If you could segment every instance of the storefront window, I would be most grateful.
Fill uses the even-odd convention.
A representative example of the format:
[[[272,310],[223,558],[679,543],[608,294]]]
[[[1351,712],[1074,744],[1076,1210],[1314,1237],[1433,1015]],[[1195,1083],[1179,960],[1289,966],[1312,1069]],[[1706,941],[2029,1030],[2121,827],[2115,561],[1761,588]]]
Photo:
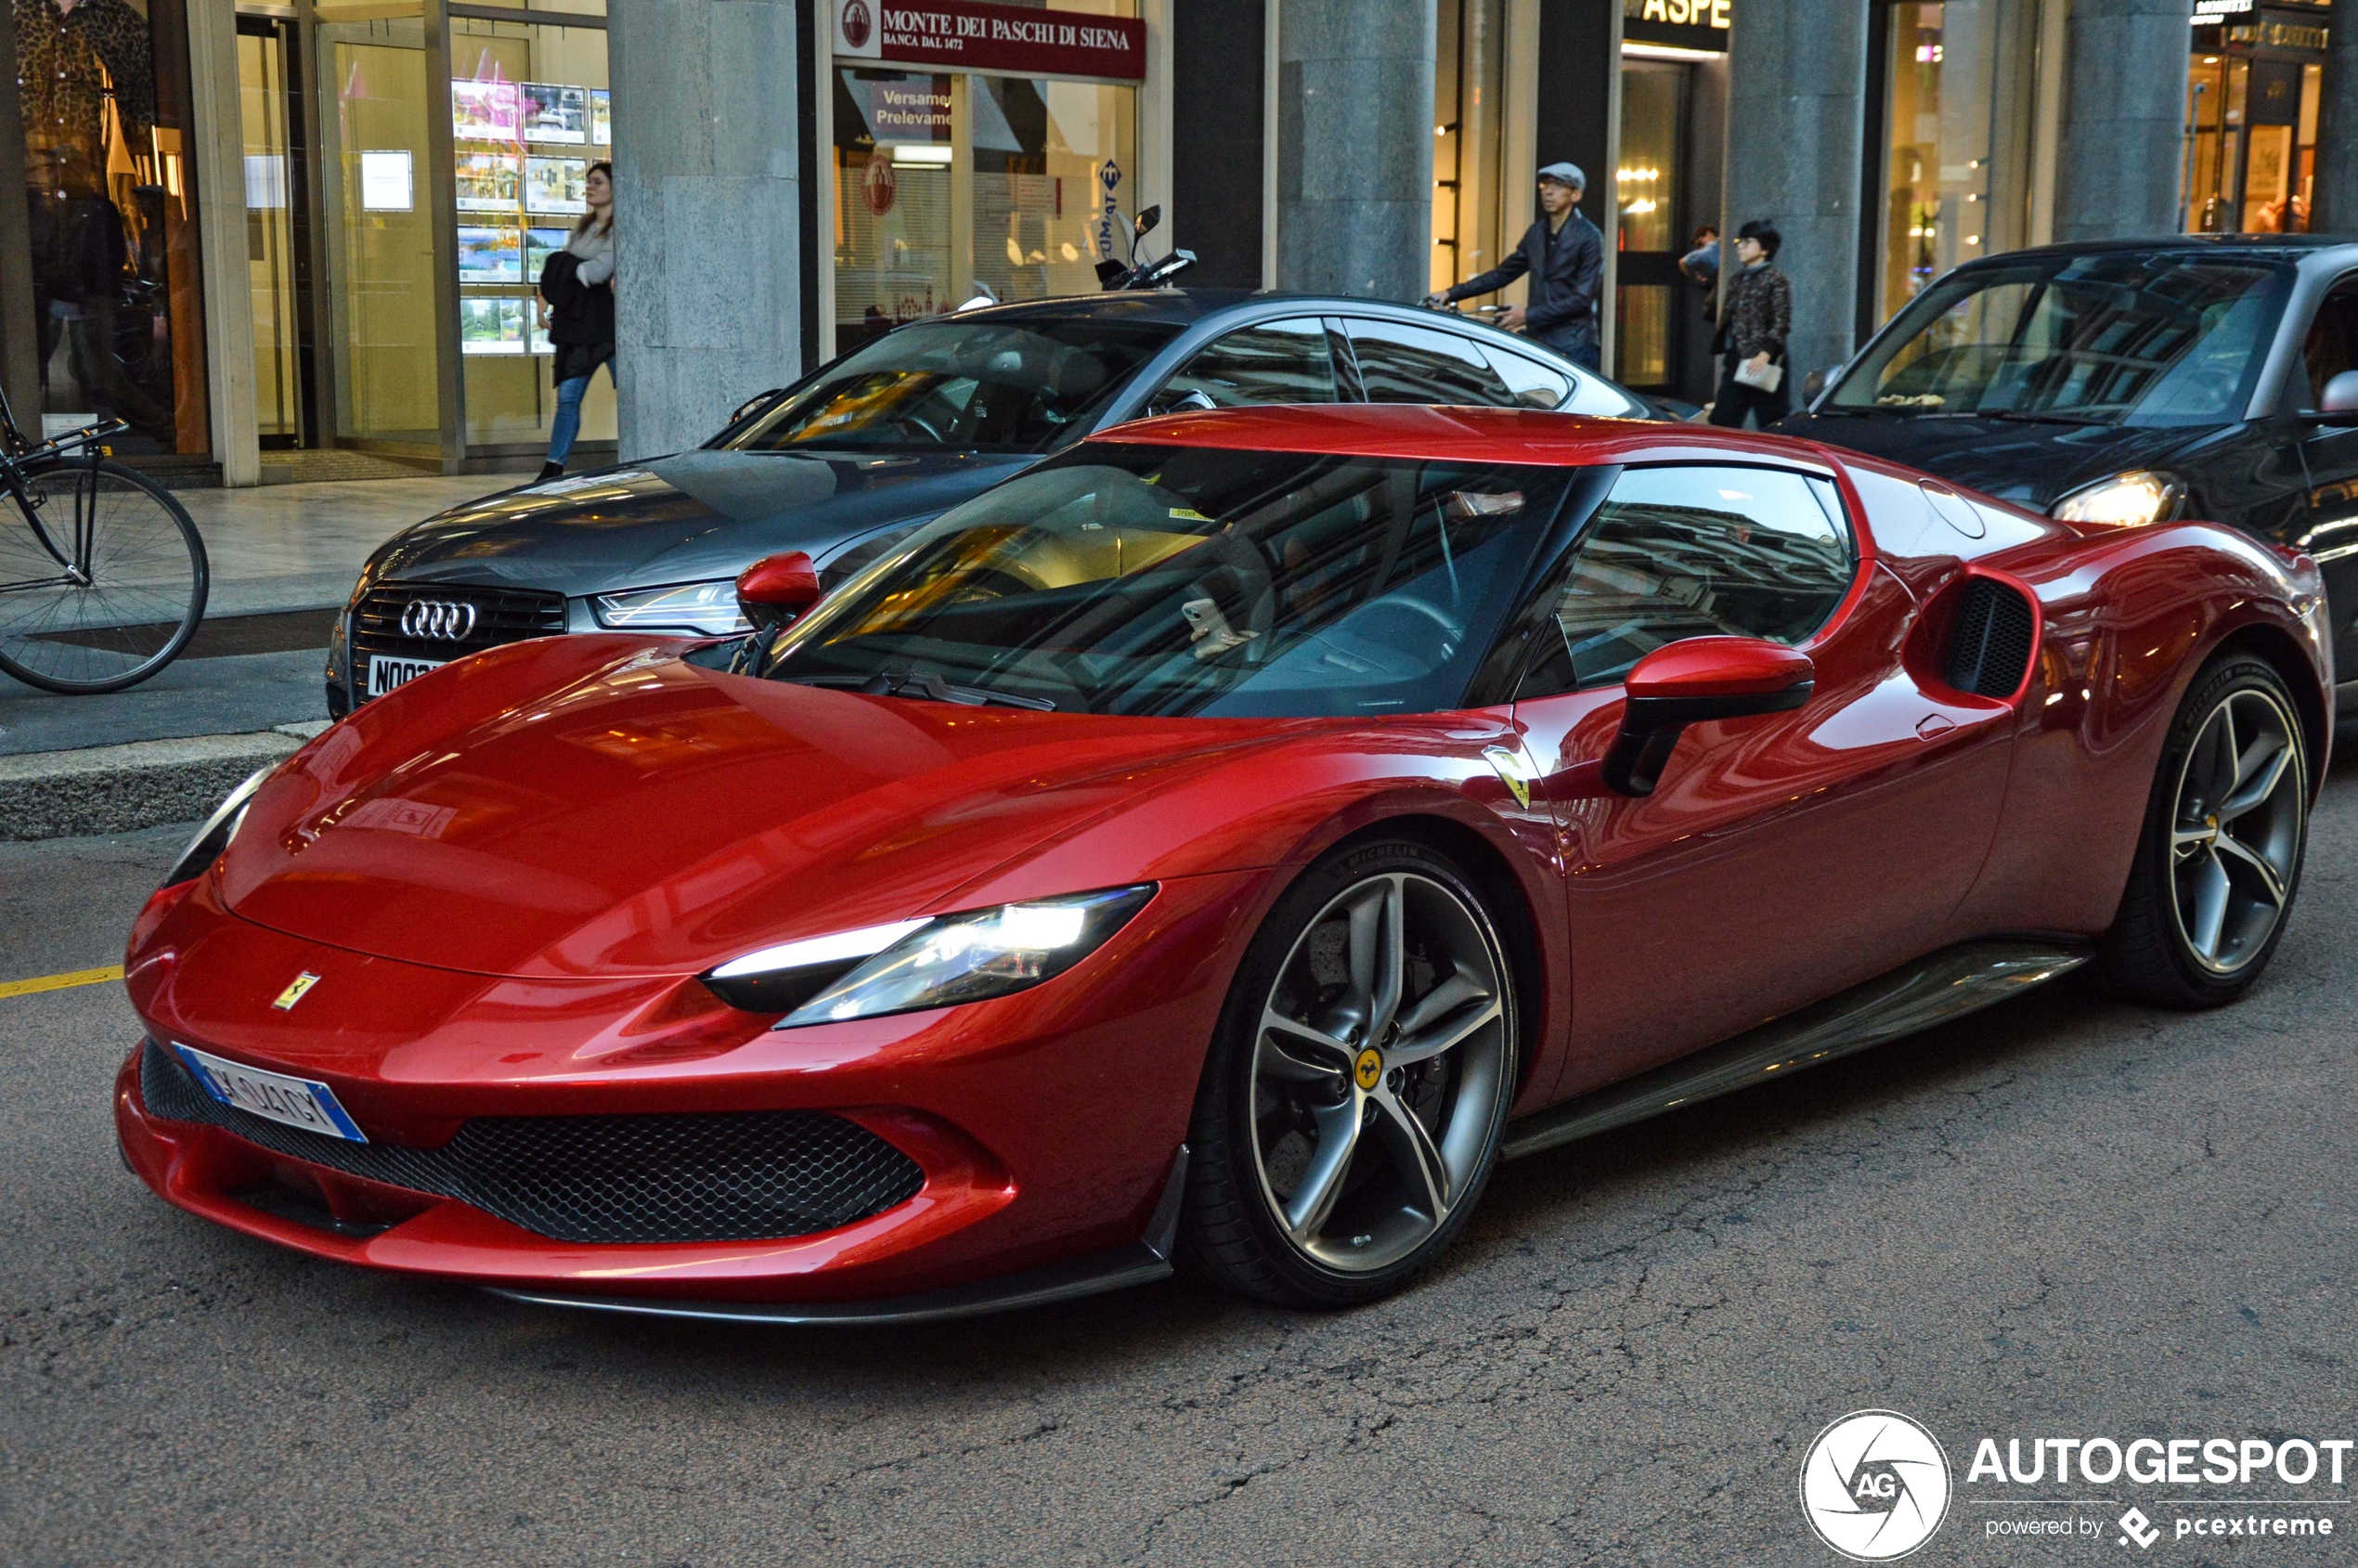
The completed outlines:
[[[1690,67],[1667,62],[1624,60],[1621,158],[1616,173],[1617,205],[1615,243],[1620,253],[1620,277],[1615,292],[1615,377],[1626,384],[1642,387],[1666,386],[1672,379],[1677,259],[1690,236],[1677,232],[1681,199],[1677,182]]]
[[[553,346],[538,323],[534,292],[542,266],[589,214],[585,188],[590,167],[613,156],[605,32],[597,29],[453,19],[451,52],[460,348],[467,441],[473,447],[545,447],[556,407],[551,373]],[[616,435],[615,396],[609,376],[594,374],[583,404],[581,439],[611,442]]]
[[[834,161],[835,349],[844,353],[900,324],[952,310],[969,299],[1024,300],[1096,291],[1098,261],[1129,257],[1129,225],[1137,204],[1137,89],[1126,84],[1041,74],[913,70],[890,62],[864,63],[838,57],[831,82]],[[1047,9],[1134,17],[1132,0],[1048,6]]]
[[[337,385],[336,433],[349,438],[430,444],[439,442],[441,382],[434,268],[434,190],[426,87],[430,67],[420,23],[404,19],[320,28],[322,64],[333,92],[330,155],[325,160],[330,259],[328,295]]]
[[[1499,265],[1505,246],[1521,236],[1502,236],[1502,105],[1507,0],[1438,0],[1435,80],[1434,195],[1431,288],[1441,291]]]
[[[179,0],[15,0],[16,69],[27,154],[25,227],[32,272],[43,426],[55,432],[113,417],[132,426],[116,447],[125,454],[202,453],[210,449],[193,178],[186,143],[189,122],[185,16]]]
[[[290,134],[289,23],[260,18],[240,18],[237,41],[240,84],[248,284],[253,317],[257,436],[266,448],[298,446],[303,434],[303,356],[295,260],[297,240],[294,214],[301,198],[301,173]]]
[[[2317,158],[2316,131],[2322,75],[2321,65],[2282,51],[2257,58],[2226,45],[2191,57],[2188,87],[2185,227],[2189,232],[2305,232]],[[2253,30],[2223,30],[2233,35]]]
[[[2037,0],[1905,0],[1888,6],[1883,74],[1885,108],[1877,301],[1879,317],[1888,317],[1950,267],[1968,260],[2017,248],[2028,241],[2030,110],[2036,67]]]

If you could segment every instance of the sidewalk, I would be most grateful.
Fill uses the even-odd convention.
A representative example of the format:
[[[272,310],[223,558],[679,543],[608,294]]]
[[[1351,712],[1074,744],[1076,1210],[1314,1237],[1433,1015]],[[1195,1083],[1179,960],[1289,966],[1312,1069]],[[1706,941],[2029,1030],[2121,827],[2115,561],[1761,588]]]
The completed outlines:
[[[329,631],[369,554],[391,534],[450,506],[528,481],[528,476],[487,473],[176,492],[205,539],[212,575],[206,619],[188,650],[164,671],[127,692],[102,696],[58,696],[0,677],[0,839],[46,836],[58,831],[120,830],[185,817],[225,771],[241,778],[262,758],[300,743],[278,727],[313,725],[326,719],[322,670]]]

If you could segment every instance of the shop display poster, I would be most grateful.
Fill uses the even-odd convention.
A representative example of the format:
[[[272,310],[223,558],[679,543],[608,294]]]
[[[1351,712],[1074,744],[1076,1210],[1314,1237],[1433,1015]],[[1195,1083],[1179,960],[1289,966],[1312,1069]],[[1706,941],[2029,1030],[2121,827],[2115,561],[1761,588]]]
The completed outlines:
[[[457,230],[460,279],[462,283],[518,283],[525,281],[523,231],[513,224],[486,226],[460,226]]]
[[[516,296],[460,298],[460,337],[463,355],[523,355],[526,350],[525,329],[529,300]]]
[[[589,89],[590,116],[592,146],[609,147],[612,142],[611,110],[611,93],[607,88]]]
[[[525,82],[519,84],[522,99],[523,139],[532,142],[585,145],[590,141],[588,90],[578,86]]]
[[[516,142],[519,138],[523,105],[517,84],[500,81],[455,80],[451,82],[453,135],[459,140]]]
[[[462,212],[488,212],[513,213],[519,202],[523,177],[520,156],[516,153],[460,151],[456,156],[456,207]]]
[[[534,156],[525,159],[524,202],[526,212],[536,214],[580,214],[587,212],[586,187],[588,162],[585,158],[541,157]]]

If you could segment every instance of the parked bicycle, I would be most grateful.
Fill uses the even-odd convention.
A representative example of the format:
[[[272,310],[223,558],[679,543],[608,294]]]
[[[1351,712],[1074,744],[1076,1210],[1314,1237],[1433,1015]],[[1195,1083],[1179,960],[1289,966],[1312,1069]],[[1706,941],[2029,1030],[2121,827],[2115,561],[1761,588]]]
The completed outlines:
[[[0,479],[24,526],[16,529],[0,511],[0,670],[39,689],[73,694],[116,692],[136,684],[164,667],[185,648],[202,619],[210,579],[206,552],[194,523],[181,504],[152,479],[107,459],[102,444],[129,426],[110,420],[35,443],[19,429],[6,397],[0,393]]]

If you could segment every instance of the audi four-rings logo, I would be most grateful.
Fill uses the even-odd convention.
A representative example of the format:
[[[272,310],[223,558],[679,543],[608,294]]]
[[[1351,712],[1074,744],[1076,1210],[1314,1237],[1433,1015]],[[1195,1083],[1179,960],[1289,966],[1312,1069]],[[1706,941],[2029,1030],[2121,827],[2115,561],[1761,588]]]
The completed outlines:
[[[471,603],[420,601],[408,604],[402,612],[399,624],[402,635],[414,639],[431,639],[454,641],[465,640],[476,624],[477,607]]]

